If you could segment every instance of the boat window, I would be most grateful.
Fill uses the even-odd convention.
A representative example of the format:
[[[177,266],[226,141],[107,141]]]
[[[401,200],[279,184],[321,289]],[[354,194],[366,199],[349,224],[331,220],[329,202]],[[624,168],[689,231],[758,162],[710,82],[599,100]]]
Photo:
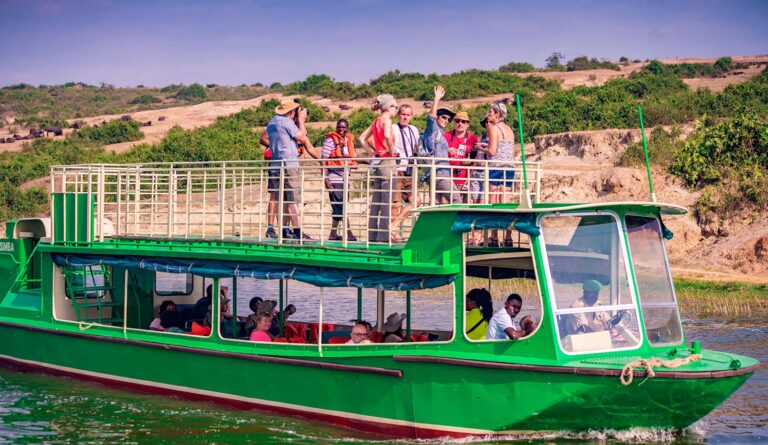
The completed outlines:
[[[567,215],[547,215],[541,219],[542,234],[545,244],[553,307],[561,348],[567,353],[579,353],[636,348],[642,343],[637,311],[630,288],[620,233],[616,218],[610,214]]]
[[[472,252],[467,255],[465,271],[466,279],[464,309],[464,333],[469,341],[503,340],[509,337],[503,333],[507,331],[496,330],[495,335],[502,338],[488,338],[488,324],[494,314],[507,310],[506,302],[511,295],[516,294],[521,297],[521,309],[512,319],[513,329],[520,332],[513,334],[520,336],[515,338],[525,338],[533,334],[540,323],[542,310],[541,306],[542,302],[536,277],[532,254],[526,234],[522,242],[527,248],[514,248],[507,251],[490,253]],[[498,322],[493,322],[491,327],[496,326]],[[497,318],[503,320],[501,313]],[[490,308],[484,306],[489,304]]]
[[[682,333],[678,309],[659,221],[653,217],[636,216],[628,215],[626,219],[626,227],[632,261],[646,333],[650,343],[655,345],[676,344],[682,341]]]
[[[155,293],[160,296],[190,295],[193,291],[193,274],[184,274],[161,272],[155,272]]]

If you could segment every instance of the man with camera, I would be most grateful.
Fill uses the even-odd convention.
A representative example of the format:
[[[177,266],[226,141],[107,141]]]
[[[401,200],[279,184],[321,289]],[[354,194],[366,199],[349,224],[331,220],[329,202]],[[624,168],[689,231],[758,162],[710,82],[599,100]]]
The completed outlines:
[[[301,191],[301,178],[298,159],[301,155],[300,144],[315,159],[319,158],[307,135],[305,124],[307,117],[307,110],[300,107],[300,103],[296,100],[285,99],[275,109],[275,114],[266,127],[274,165],[282,167],[283,187],[283,213],[284,217],[283,238],[288,239],[311,239],[308,235],[302,234],[298,217],[297,205],[302,202]],[[290,223],[290,228],[287,223],[288,219]]]

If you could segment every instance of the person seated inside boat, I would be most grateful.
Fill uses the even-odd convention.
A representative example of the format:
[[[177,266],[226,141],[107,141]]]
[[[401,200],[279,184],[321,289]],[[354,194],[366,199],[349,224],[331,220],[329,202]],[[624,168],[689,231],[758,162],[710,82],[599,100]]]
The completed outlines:
[[[171,311],[176,312],[176,303],[173,302],[173,300],[164,300],[160,305],[160,310],[157,314],[157,318],[156,316],[149,325],[149,331],[164,331],[165,328],[160,321],[160,317],[162,316],[165,311]]]
[[[466,333],[469,338],[473,340],[482,340],[486,338],[488,324],[493,315],[493,310],[492,297],[489,291],[483,288],[475,288],[468,293],[465,300],[466,314]]]
[[[250,340],[256,342],[272,342],[273,338],[269,331],[271,324],[272,324],[275,305],[273,301],[263,301],[257,306],[256,319],[256,325],[249,337]]]
[[[565,320],[565,335],[594,332],[605,330],[611,317],[606,311],[595,311],[572,314],[569,314]],[[597,300],[603,284],[596,280],[592,279],[584,282],[582,286],[583,296],[571,303],[570,308],[589,308],[603,305]]]
[[[382,343],[388,343],[403,342],[405,337],[402,326],[402,323],[406,316],[405,312],[401,314],[393,313],[388,316],[386,321],[382,324]]]
[[[244,327],[246,335],[250,336],[251,332],[255,329],[257,320],[258,306],[263,300],[261,297],[255,296],[249,302],[249,307],[252,312],[251,314],[247,316]]]
[[[200,320],[204,319],[212,303],[213,284],[209,284],[206,289],[205,296],[199,299],[195,304],[191,318],[193,320]],[[229,310],[228,286],[221,286],[220,291],[220,306],[223,318],[231,319],[232,316]]]
[[[535,328],[535,323],[531,318],[526,316],[519,322],[515,318],[522,309],[522,297],[514,292],[508,296],[502,309],[498,310],[489,321],[486,333],[486,338],[490,340],[515,339],[520,339],[532,333]]]
[[[371,324],[363,320],[356,320],[351,331],[350,340],[346,344],[350,345],[355,344],[371,344],[369,326]]]

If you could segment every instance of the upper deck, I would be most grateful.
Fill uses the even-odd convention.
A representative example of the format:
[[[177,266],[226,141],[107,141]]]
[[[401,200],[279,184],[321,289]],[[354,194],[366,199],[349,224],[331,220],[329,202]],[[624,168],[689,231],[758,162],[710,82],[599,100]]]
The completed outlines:
[[[335,166],[312,160],[300,160],[298,169],[261,161],[181,163],[167,164],[99,164],[56,166],[51,168],[50,190],[53,196],[64,194],[79,195],[78,199],[52,201],[51,215],[61,230],[53,235],[53,243],[104,241],[109,238],[142,238],[171,240],[224,241],[337,247],[347,249],[376,249],[396,247],[409,239],[419,211],[448,203],[458,204],[521,203],[528,195],[533,203],[540,201],[541,169],[538,163],[527,163],[527,194],[519,162],[504,170],[485,161],[473,161],[473,165],[449,167],[455,178],[445,177],[447,159],[411,159],[410,170],[381,169],[369,164],[376,159],[357,158],[357,165]],[[296,219],[292,225],[300,227],[304,236],[293,238],[286,235],[277,222],[289,217],[292,203],[295,207]],[[84,220],[71,217],[89,208],[92,224],[83,224]],[[292,196],[288,192],[286,179],[291,175],[291,185],[302,192]],[[334,218],[340,220],[338,230],[331,232]],[[493,180],[500,173],[506,177],[505,181]],[[467,179],[461,180],[459,170],[465,170]],[[452,183],[453,190],[444,191],[447,183]],[[336,176],[334,185],[329,180],[329,174]],[[274,233],[267,230],[274,224]],[[329,192],[335,193],[335,203]]]

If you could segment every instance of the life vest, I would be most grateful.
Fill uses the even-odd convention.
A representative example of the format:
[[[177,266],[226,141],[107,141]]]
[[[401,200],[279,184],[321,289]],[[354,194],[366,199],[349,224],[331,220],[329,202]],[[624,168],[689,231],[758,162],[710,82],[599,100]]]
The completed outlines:
[[[325,161],[325,165],[334,166],[357,165],[357,162],[351,159],[356,157],[354,146],[354,137],[348,132],[344,138],[336,132],[330,132],[326,133],[326,137],[333,140],[335,147],[333,151],[331,152],[327,161]],[[343,151],[344,145],[345,141],[348,149],[348,154],[345,156]]]

